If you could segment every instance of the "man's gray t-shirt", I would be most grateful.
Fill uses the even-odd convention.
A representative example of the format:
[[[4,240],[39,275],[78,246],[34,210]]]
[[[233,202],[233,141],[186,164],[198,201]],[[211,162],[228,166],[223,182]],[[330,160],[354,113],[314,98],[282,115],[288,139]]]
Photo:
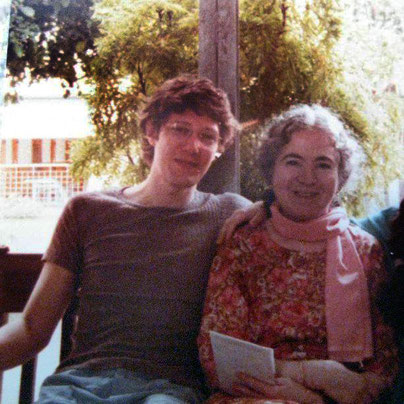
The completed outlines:
[[[121,191],[81,194],[71,199],[64,210],[44,259],[74,272],[79,278],[79,298],[78,317],[73,340],[73,350],[69,358],[60,365],[59,370],[82,367],[99,369],[126,368],[154,378],[166,378],[176,383],[196,387],[200,387],[200,369],[197,354],[196,342],[209,270],[215,251],[217,235],[224,221],[235,209],[246,206],[251,202],[236,194],[213,195],[196,191],[195,196],[185,209],[145,207],[127,201]]]

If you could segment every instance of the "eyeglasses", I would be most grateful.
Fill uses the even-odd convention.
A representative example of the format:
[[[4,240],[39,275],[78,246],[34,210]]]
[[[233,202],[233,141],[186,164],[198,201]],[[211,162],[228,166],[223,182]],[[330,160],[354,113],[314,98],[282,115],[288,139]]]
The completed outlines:
[[[194,132],[191,126],[184,123],[174,123],[167,126],[166,129],[168,134],[179,141],[185,141],[191,138]],[[208,129],[204,129],[197,133],[198,138],[202,145],[208,149],[212,149],[216,147],[219,142],[220,137],[218,131]]]

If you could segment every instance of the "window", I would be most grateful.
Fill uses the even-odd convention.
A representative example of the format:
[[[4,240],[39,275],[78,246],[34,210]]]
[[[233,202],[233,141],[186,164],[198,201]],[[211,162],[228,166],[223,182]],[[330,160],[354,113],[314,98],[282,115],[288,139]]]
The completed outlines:
[[[12,163],[14,164],[18,163],[18,158],[19,144],[19,140],[17,139],[13,139],[12,142]]]
[[[50,144],[50,162],[52,163],[56,162],[56,141],[55,139],[51,139]]]
[[[33,139],[32,142],[32,163],[42,163],[42,140],[40,139]]]
[[[70,162],[70,148],[71,142],[70,140],[66,140],[65,143],[65,161]]]
[[[0,164],[5,164],[6,162],[6,140],[2,139],[4,140],[1,140],[0,149]]]

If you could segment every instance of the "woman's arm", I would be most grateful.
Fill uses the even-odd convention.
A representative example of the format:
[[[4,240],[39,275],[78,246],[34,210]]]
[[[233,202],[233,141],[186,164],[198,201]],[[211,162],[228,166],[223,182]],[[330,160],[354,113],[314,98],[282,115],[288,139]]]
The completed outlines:
[[[239,265],[242,254],[238,247],[237,243],[234,239],[225,245],[220,246],[211,267],[200,332],[198,337],[199,357],[209,383],[212,387],[219,388],[216,371],[210,339],[209,331],[213,330],[245,340],[249,340],[248,329],[248,308],[247,303],[239,286],[238,278],[239,276]]]
[[[45,347],[49,341],[56,326],[72,298],[74,291],[74,281],[75,275],[70,271],[51,263],[46,263],[41,272],[40,276],[32,293],[20,318],[4,326],[0,330],[0,369],[4,370],[21,364],[27,361]]]
[[[394,341],[393,330],[385,324],[378,308],[378,299],[381,287],[387,276],[383,266],[383,253],[377,242],[368,235],[359,233],[355,235],[358,250],[365,269],[368,280],[372,320],[374,352],[374,357],[363,361],[363,373],[353,372],[338,362],[329,360],[293,361],[277,361],[277,368],[282,376],[289,377],[312,389],[318,390],[340,403],[365,403],[375,401],[382,391],[391,386],[397,372],[398,363],[397,356],[397,351]]]

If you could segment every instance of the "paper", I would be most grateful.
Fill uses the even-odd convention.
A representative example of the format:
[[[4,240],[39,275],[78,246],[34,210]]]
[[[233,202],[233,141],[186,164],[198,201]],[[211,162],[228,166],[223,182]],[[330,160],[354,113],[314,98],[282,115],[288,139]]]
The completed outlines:
[[[222,389],[229,392],[238,372],[243,372],[259,379],[265,381],[274,376],[275,372],[275,366],[274,353],[273,349],[245,341],[213,331],[209,331],[210,335],[214,356],[218,378]]]

